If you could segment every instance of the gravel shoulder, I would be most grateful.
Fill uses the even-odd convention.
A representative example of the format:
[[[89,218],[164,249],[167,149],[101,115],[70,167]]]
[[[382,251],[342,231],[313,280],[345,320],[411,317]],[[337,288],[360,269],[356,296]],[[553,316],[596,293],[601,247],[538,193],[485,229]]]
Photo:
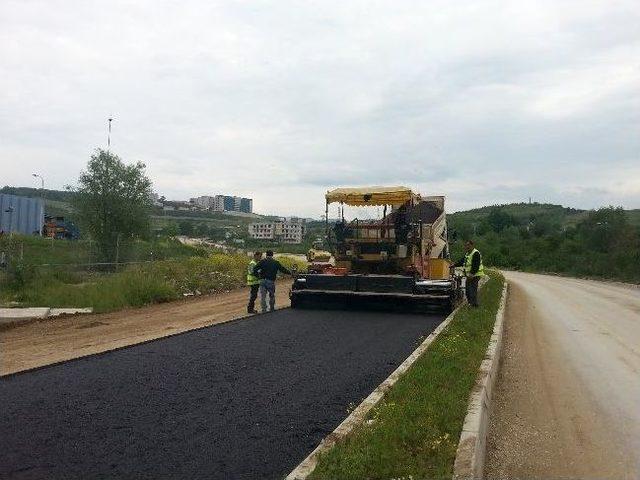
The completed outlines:
[[[119,348],[223,322],[246,315],[247,288],[224,293],[109,313],[50,318],[21,325],[0,332],[0,376]],[[278,283],[276,307],[290,306],[288,295],[290,282],[285,280]]]
[[[608,283],[512,272],[504,272],[511,286],[507,305],[503,352],[490,428],[485,473],[487,478],[638,478],[640,471],[640,348],[640,290]]]

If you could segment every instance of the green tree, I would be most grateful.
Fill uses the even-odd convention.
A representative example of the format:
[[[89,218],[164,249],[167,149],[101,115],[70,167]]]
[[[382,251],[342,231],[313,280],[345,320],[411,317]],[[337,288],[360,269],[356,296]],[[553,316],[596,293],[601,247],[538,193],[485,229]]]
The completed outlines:
[[[595,251],[606,253],[616,249],[622,243],[623,245],[630,230],[624,210],[620,207],[605,207],[589,212],[588,217],[578,225],[579,230],[586,242],[589,248]]]
[[[189,220],[184,220],[179,222],[178,226],[180,235],[188,236],[192,236],[194,232],[194,225],[191,220],[190,222]]]
[[[96,243],[102,260],[113,261],[117,254],[117,246],[120,242],[136,237],[148,236],[150,224],[150,214],[152,207],[151,192],[151,182],[145,174],[145,165],[139,162],[131,165],[125,164],[117,155],[98,148],[88,162],[86,171],[81,172],[73,200],[81,225]]]
[[[180,230],[178,224],[175,222],[171,222],[167,224],[161,229],[162,234],[172,237],[176,236],[180,234]]]
[[[500,208],[492,208],[490,212],[487,217],[487,222],[491,228],[495,232],[500,232],[506,228],[510,226],[516,225],[517,223],[513,217]]]

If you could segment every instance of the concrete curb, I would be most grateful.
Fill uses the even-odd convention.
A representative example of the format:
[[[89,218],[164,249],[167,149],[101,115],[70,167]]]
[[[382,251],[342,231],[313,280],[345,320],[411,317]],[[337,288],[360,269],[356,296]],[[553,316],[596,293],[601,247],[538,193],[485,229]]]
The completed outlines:
[[[21,319],[42,318],[49,316],[51,308],[47,307],[30,307],[28,308],[0,308],[0,318],[5,319],[10,319],[17,320]]]
[[[0,308],[0,331],[7,330],[19,325],[22,325],[63,315],[71,315],[93,313],[93,308],[61,308],[39,307],[30,307],[26,308]]]
[[[285,480],[305,480],[314,470],[318,462],[319,456],[333,447],[336,443],[351,433],[355,428],[363,423],[368,412],[382,399],[385,394],[428,348],[441,332],[445,330],[457,312],[466,302],[464,302],[455,309],[411,354],[404,362],[368,396],[358,406],[335,430],[322,440],[318,446],[287,476]]]
[[[485,460],[487,433],[492,404],[492,395],[498,371],[502,341],[505,308],[508,290],[508,285],[505,279],[499,307],[497,313],[493,332],[484,359],[481,364],[475,386],[472,391],[456,454],[453,480],[482,479]]]

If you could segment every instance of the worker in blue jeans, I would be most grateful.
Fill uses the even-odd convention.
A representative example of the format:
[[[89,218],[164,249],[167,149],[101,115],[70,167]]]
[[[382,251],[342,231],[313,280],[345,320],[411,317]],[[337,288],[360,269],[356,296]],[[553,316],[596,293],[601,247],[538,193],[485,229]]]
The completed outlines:
[[[254,272],[260,277],[260,296],[262,313],[267,313],[267,304],[266,299],[268,293],[269,296],[269,311],[273,311],[275,308],[275,283],[278,271],[290,275],[290,271],[284,267],[278,261],[273,258],[274,253],[270,249],[266,253],[266,258],[260,260],[254,268]]]

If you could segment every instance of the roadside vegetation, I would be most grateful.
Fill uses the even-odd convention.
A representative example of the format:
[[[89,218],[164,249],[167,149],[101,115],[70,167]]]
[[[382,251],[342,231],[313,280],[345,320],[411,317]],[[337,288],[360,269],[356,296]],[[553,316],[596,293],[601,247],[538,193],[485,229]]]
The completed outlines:
[[[378,405],[372,409],[363,425],[320,458],[318,465],[310,478],[317,479],[408,478],[451,478],[456,451],[471,391],[473,387],[492,332],[504,282],[500,273],[489,271],[490,280],[480,291],[481,307],[475,310],[467,306],[460,309],[448,327],[392,388]]]
[[[608,279],[640,283],[640,210],[626,211],[618,207],[607,207],[591,211],[582,211],[554,205],[526,204],[513,205],[488,207],[450,215],[449,223],[452,230],[456,232],[458,240],[453,243],[453,253],[456,258],[462,255],[462,238],[474,238],[486,264],[507,269],[535,272],[558,273],[572,276]]]
[[[173,237],[179,232],[152,232],[152,186],[142,163],[125,163],[116,154],[97,148],[78,179],[77,188],[66,192],[38,191],[48,202],[68,203],[83,233],[81,240],[63,240],[15,235],[0,235],[0,305],[16,306],[91,307],[98,313],[129,307],[169,301],[182,297],[226,291],[244,285],[249,257],[244,254],[221,253],[210,247],[184,245]],[[236,228],[246,230],[246,219],[238,218]],[[4,192],[19,194],[24,190],[5,187]],[[282,262],[291,267],[295,259],[282,257]],[[218,229],[226,238],[228,230]],[[163,228],[173,228],[175,224],[165,224]],[[190,224],[182,224],[183,229],[191,228]],[[301,261],[297,269],[305,269]]]
[[[7,269],[0,274],[0,304],[16,306],[91,307],[97,312],[104,312],[154,303],[166,302],[187,296],[194,296],[227,291],[244,285],[249,257],[245,255],[219,253],[209,249],[188,246],[169,238],[146,241],[139,240],[128,246],[123,261],[139,262],[114,265],[87,264],[93,259],[91,242],[81,241],[50,240],[38,237],[13,236],[0,238],[0,249],[11,258]],[[304,263],[290,257],[278,258],[288,269],[295,265],[300,271],[305,268]]]

